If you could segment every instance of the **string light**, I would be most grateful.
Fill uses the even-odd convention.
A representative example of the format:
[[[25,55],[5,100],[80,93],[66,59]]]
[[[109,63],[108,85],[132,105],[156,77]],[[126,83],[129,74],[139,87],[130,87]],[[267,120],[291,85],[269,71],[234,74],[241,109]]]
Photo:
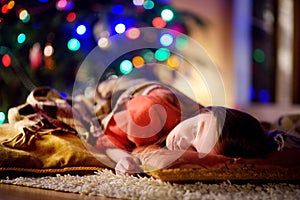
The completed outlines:
[[[175,55],[171,55],[167,60],[167,62],[168,66],[172,68],[173,69],[178,69],[178,68],[181,63],[181,59],[180,59],[176,56]]]
[[[126,26],[122,23],[120,23],[115,26],[115,31],[120,34],[125,32],[126,28]]]
[[[0,125],[4,123],[5,121],[5,117],[6,119],[5,114],[4,112],[0,112]]]
[[[174,14],[172,10],[168,9],[164,9],[163,11],[162,9],[161,15],[162,19],[163,19],[168,22],[172,20],[174,16]]]
[[[98,44],[99,47],[104,49],[109,47],[110,45],[109,39],[105,37],[103,37],[99,39],[97,44]]]
[[[259,63],[263,63],[265,60],[265,54],[263,50],[259,49],[255,49],[253,53],[253,58],[255,61],[255,62]]]
[[[166,25],[166,21],[164,20],[160,17],[155,17],[152,21],[152,23],[153,27],[158,28],[164,28]]]
[[[26,39],[26,35],[24,33],[20,33],[17,38],[17,42],[20,44],[24,43]]]
[[[69,11],[73,9],[75,5],[73,1],[67,1],[67,4],[64,9],[65,11]]]
[[[265,103],[271,102],[270,101],[270,94],[266,89],[262,89],[261,91],[260,89],[258,96],[259,94],[259,98],[260,102]]]
[[[133,0],[133,4],[136,6],[142,6],[144,2],[144,0]]]
[[[80,47],[80,42],[75,38],[73,38],[69,40],[67,45],[69,50],[73,51],[77,51]]]
[[[155,58],[159,61],[163,61],[167,60],[170,55],[170,51],[168,49],[164,48],[159,48],[161,49],[156,50],[155,54]]]
[[[60,10],[64,10],[67,5],[67,0],[59,0],[58,2],[57,0],[56,7],[59,11]]]
[[[14,5],[15,7],[15,2],[12,0],[7,4],[7,8],[10,10],[13,9]]]
[[[124,11],[124,7],[120,5],[116,5],[111,8],[113,9],[111,9],[113,14],[119,14],[119,15],[123,13]]]
[[[70,23],[74,21],[75,21],[76,17],[77,17],[75,13],[74,12],[70,12],[66,17],[67,22],[71,22]]]
[[[139,38],[140,34],[141,34],[139,29],[134,27],[130,28],[125,32],[127,33],[125,33],[128,38],[132,40]]]
[[[10,10],[8,9],[8,5],[6,4],[2,6],[1,11],[3,14],[8,14]]]
[[[164,34],[160,37],[160,41],[161,45],[166,46],[170,46],[173,42],[174,39],[172,35],[167,33],[168,34]]]
[[[146,49],[142,51],[141,50],[141,55],[143,58],[145,62],[149,63],[153,62],[154,58],[154,54],[151,50],[147,49]]]
[[[2,63],[4,67],[9,67],[11,64],[11,58],[8,54],[4,54],[2,57]]]
[[[77,34],[82,35],[86,33],[86,29],[87,30],[85,25],[79,25],[76,29]]]
[[[139,68],[143,67],[144,63],[145,63],[144,59],[140,56],[136,56],[132,59],[132,63],[134,67]]]
[[[48,57],[52,56],[54,52],[54,49],[51,44],[47,44],[44,49],[44,55]]]
[[[249,89],[249,100],[252,101],[255,99],[256,94],[255,90],[253,86],[250,86]]]
[[[153,9],[155,4],[154,3],[152,0],[147,0],[143,3],[143,7],[146,9]]]
[[[186,49],[188,45],[188,37],[184,35],[182,35],[176,38],[175,46],[177,50],[181,50],[181,51]]]
[[[24,9],[20,11],[19,14],[19,18],[23,23],[27,23],[30,19],[30,15],[26,9]]]
[[[132,71],[133,67],[132,62],[128,60],[123,60],[120,64],[120,69],[121,73],[126,74],[128,74]]]

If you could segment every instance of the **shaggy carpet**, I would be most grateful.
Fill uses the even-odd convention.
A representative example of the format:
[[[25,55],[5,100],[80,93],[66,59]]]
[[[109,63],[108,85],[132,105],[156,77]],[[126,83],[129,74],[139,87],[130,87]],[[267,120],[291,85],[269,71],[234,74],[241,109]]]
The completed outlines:
[[[228,181],[216,183],[205,183],[199,182],[187,184],[180,184],[165,182],[147,177],[140,177],[116,175],[109,170],[96,171],[95,174],[81,176],[75,175],[63,175],[36,177],[23,177],[0,179],[0,183],[17,185],[40,188],[59,191],[83,194],[84,195],[109,197],[127,199],[300,199],[300,184],[294,183],[241,183],[239,184]]]

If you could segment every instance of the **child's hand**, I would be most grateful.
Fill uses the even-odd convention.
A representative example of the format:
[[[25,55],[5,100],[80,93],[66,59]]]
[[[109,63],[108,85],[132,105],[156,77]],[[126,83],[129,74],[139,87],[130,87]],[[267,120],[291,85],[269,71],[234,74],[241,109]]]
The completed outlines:
[[[140,163],[140,160],[137,158],[133,156],[127,156],[122,158],[121,158],[117,164],[115,168],[117,174],[128,174],[132,175],[138,173],[142,172],[141,171],[139,167]]]

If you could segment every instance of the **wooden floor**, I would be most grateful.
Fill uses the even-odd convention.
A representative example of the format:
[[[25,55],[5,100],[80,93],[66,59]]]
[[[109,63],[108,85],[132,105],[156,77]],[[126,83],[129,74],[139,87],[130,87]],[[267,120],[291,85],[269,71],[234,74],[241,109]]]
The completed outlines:
[[[89,200],[105,200],[112,199],[114,198],[110,198],[91,196],[83,195],[71,193],[60,192],[48,190],[18,186],[6,184],[0,184],[0,200],[31,200],[82,200],[80,199]]]

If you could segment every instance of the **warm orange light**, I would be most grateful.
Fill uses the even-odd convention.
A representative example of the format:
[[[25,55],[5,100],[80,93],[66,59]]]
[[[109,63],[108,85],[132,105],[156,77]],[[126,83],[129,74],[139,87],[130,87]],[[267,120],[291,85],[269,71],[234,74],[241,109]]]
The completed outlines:
[[[134,67],[139,68],[143,67],[144,63],[145,63],[144,59],[140,56],[136,56],[132,59],[132,63]]]

